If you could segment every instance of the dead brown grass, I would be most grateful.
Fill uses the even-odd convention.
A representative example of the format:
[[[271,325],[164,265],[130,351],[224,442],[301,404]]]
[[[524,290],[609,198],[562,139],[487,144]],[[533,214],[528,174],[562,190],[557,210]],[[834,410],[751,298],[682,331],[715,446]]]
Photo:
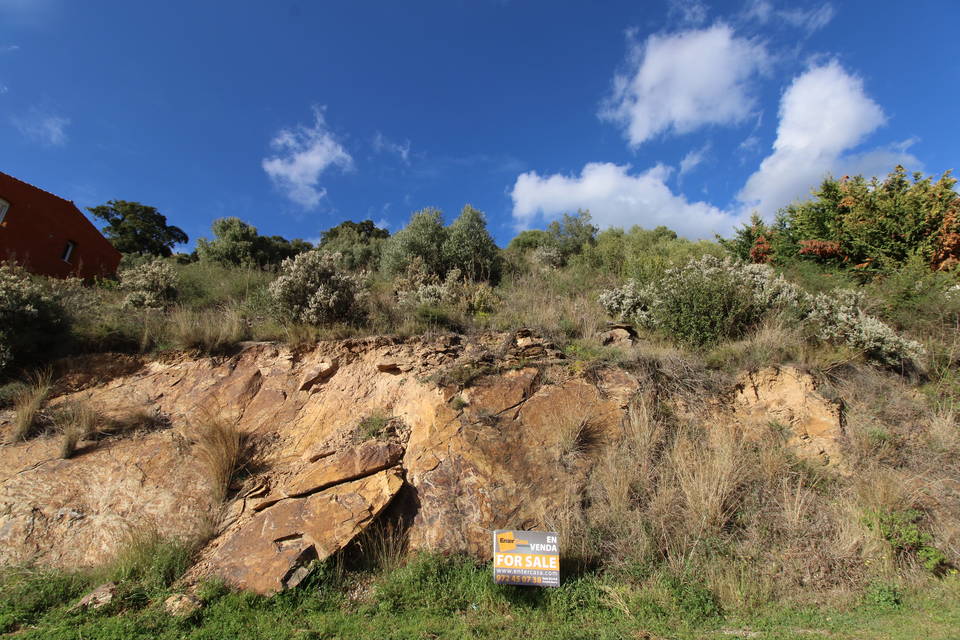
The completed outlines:
[[[196,310],[179,308],[169,313],[167,330],[171,340],[178,348],[186,350],[196,350],[203,353],[214,354],[222,353],[242,341],[250,338],[251,332],[247,322],[238,308],[233,304],[221,308]]]
[[[96,432],[100,418],[99,413],[85,400],[76,400],[58,407],[53,418],[54,425],[61,437],[60,457],[64,459],[72,457],[81,441],[91,436]]]
[[[202,415],[192,426],[192,435],[194,442],[194,454],[208,479],[214,502],[218,504],[225,500],[235,474],[241,467],[246,452],[247,436],[240,430],[236,421],[225,418],[221,413]]]
[[[49,369],[32,373],[28,378],[26,387],[18,390],[14,397],[14,420],[11,438],[13,442],[26,440],[33,434],[41,411],[53,389],[52,374]]]

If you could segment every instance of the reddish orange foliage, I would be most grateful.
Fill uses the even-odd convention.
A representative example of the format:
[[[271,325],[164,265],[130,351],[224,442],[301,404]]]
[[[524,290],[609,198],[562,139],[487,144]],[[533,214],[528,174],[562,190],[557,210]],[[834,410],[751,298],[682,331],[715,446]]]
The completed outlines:
[[[773,249],[772,247],[764,235],[760,235],[755,240],[754,245],[750,251],[750,258],[753,263],[768,263],[772,261]]]
[[[798,252],[802,255],[808,255],[815,256],[822,259],[834,259],[843,257],[840,246],[837,242],[821,240],[800,240],[801,250]]]

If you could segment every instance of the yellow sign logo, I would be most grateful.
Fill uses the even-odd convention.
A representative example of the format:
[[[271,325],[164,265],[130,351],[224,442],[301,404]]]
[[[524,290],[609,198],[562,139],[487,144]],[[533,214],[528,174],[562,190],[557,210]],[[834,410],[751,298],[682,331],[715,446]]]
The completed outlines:
[[[514,551],[518,545],[519,546],[529,547],[529,543],[527,540],[515,539],[514,534],[512,531],[502,533],[498,534],[498,547],[501,552]]]

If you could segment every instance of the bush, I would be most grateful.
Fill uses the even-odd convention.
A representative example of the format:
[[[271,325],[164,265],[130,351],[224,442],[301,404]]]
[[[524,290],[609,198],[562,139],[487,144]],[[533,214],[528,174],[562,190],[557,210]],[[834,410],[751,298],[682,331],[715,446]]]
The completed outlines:
[[[62,309],[55,297],[21,268],[4,264],[0,266],[0,371],[17,362],[22,362],[42,352],[58,338],[66,328]]]
[[[644,328],[663,332],[679,343],[700,347],[726,339],[739,338],[757,325],[761,318],[771,312],[786,311],[805,323],[814,338],[844,344],[887,366],[917,365],[924,354],[923,347],[918,343],[898,335],[892,328],[862,310],[862,294],[849,289],[811,295],[777,275],[770,266],[759,264],[745,264],[728,258],[723,260],[708,255],[679,267],[668,269],[660,280],[644,285],[631,280],[621,287],[600,293],[600,304],[613,316],[634,322]]]
[[[681,267],[668,269],[662,279],[648,285],[640,285],[631,280],[622,288],[601,293],[600,302],[612,315],[631,320],[644,327],[661,331],[680,343],[698,347],[741,336],[758,321],[777,295],[772,284],[764,281],[763,275],[756,277],[742,264],[706,256]]]
[[[284,320],[319,325],[331,322],[351,320],[357,314],[360,302],[365,292],[361,276],[345,273],[339,267],[340,255],[314,250],[289,258],[282,263],[280,276],[270,285],[269,290],[279,316]]]
[[[122,303],[125,308],[163,308],[175,300],[177,296],[178,277],[172,266],[161,260],[153,260],[123,271],[119,275],[121,289],[127,293]]]

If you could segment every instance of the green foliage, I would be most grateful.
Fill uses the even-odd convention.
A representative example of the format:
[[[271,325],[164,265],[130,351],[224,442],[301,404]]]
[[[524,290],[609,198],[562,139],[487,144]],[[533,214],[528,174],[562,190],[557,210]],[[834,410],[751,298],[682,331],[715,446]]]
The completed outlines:
[[[123,253],[138,253],[164,257],[170,257],[174,244],[186,244],[190,238],[178,227],[167,224],[167,219],[153,207],[134,202],[119,200],[110,200],[106,204],[86,209],[93,215],[107,222],[107,226],[103,228],[104,234],[117,250]]]
[[[628,232],[618,228],[608,229],[598,234],[594,243],[586,248],[577,260],[591,269],[621,277],[630,278],[646,283],[661,278],[667,269],[680,266],[691,260],[707,255],[721,256],[723,252],[719,245],[705,241],[694,242],[678,237],[674,231],[662,226],[649,230],[634,225]]]
[[[62,606],[81,595],[89,586],[89,578],[80,573],[30,569],[6,569],[0,581],[0,633],[7,634],[33,624],[49,610]]]
[[[797,258],[868,272],[889,272],[917,257],[923,264],[933,268],[950,268],[960,260],[960,198],[954,188],[956,181],[947,170],[938,180],[915,173],[910,180],[903,166],[898,166],[884,179],[866,179],[862,176],[838,179],[830,177],[824,180],[812,199],[791,205],[780,211],[774,224],[768,228],[757,220],[738,230],[732,239],[724,241],[724,246],[739,258],[757,260],[755,255],[744,256],[744,251],[755,251],[758,235],[765,235],[769,245],[769,256],[781,264]],[[746,249],[752,237],[753,249]]]
[[[734,230],[734,236],[730,239],[724,239],[717,235],[717,242],[731,255],[735,258],[745,262],[766,262],[767,254],[762,250],[764,242],[770,233],[770,229],[768,227],[757,213],[753,213],[749,222]]]
[[[0,264],[0,371],[17,363],[23,363],[43,353],[63,335],[67,328],[62,305],[42,284],[39,279],[34,279],[22,269],[5,264]]]
[[[359,223],[346,221],[321,233],[321,239],[318,248],[331,253],[340,253],[345,267],[352,270],[365,269],[372,269],[378,266],[381,256],[382,245],[389,236],[389,232],[384,229],[377,228],[372,221],[366,220]]]
[[[682,618],[687,621],[698,622],[717,617],[721,615],[721,607],[716,597],[702,582],[691,576],[666,575],[661,581],[671,598],[672,603]]]
[[[501,267],[500,251],[487,229],[486,220],[483,213],[466,204],[459,217],[447,228],[447,237],[443,244],[442,249],[445,269],[450,270],[457,269],[463,277],[473,281],[487,281],[495,283],[499,280]]]
[[[896,511],[868,511],[865,520],[867,527],[878,532],[889,544],[898,557],[915,556],[922,566],[932,573],[939,574],[948,566],[945,554],[931,545],[932,536],[922,529],[923,513],[915,508]]]
[[[564,213],[561,220],[552,221],[548,226],[546,231],[551,237],[551,243],[559,250],[561,255],[565,258],[578,254],[588,247],[594,244],[596,235],[599,229],[591,223],[592,217],[588,211],[579,210],[576,216]]]
[[[387,275],[394,276],[405,271],[415,258],[420,258],[427,273],[442,277],[447,273],[443,253],[443,246],[449,234],[444,224],[441,211],[433,208],[427,208],[413,214],[408,225],[396,233],[386,241],[382,251],[381,267]]]
[[[214,240],[198,239],[196,252],[199,260],[224,265],[243,266],[247,267],[276,265],[287,259],[312,249],[312,244],[299,239],[291,241],[279,236],[261,236],[255,227],[235,217],[228,217],[215,220],[212,224]]]
[[[522,231],[510,241],[507,248],[512,251],[521,252],[525,252],[534,250],[544,246],[553,244],[553,237],[548,231],[536,229]]]
[[[354,319],[360,311],[360,302],[365,292],[365,288],[360,277],[346,272],[339,267],[340,254],[329,254],[317,249],[285,260],[281,267],[281,273],[269,288],[277,313],[282,320],[318,325],[336,321],[344,321]]]
[[[357,434],[360,440],[367,440],[380,437],[385,431],[391,420],[391,416],[384,412],[377,412],[362,419],[357,426]]]
[[[867,586],[865,594],[865,601],[870,605],[879,609],[899,609],[903,603],[903,591],[895,585],[882,582],[874,582]]]

